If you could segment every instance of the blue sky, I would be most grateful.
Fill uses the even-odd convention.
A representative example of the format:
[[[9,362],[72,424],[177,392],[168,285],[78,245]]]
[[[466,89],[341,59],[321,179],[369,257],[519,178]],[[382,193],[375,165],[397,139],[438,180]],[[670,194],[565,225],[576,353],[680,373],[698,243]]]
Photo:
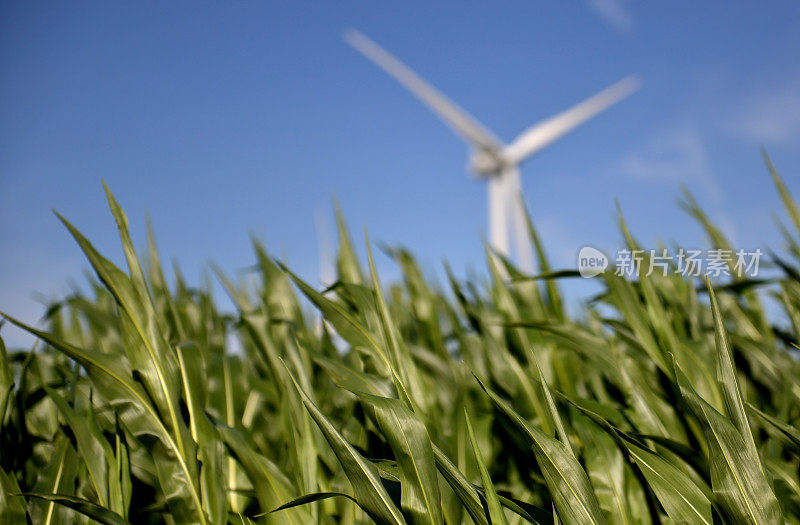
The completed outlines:
[[[50,209],[63,213],[114,261],[122,260],[115,229],[99,182],[105,179],[127,211],[137,243],[143,243],[145,214],[153,220],[163,260],[175,259],[194,283],[211,259],[231,274],[253,262],[249,238],[254,233],[302,274],[315,281],[318,267],[315,215],[331,215],[331,195],[336,195],[357,238],[366,224],[373,239],[410,247],[432,275],[446,258],[462,276],[468,268],[483,269],[481,235],[485,228],[485,186],[465,173],[467,147],[401,87],[341,41],[342,30],[354,26],[380,43],[507,141],[535,121],[558,112],[631,73],[640,74],[645,86],[636,94],[522,165],[525,195],[557,267],[573,266],[578,248],[588,243],[613,252],[622,245],[615,227],[614,198],[618,199],[635,234],[649,246],[661,239],[698,247],[704,245],[700,229],[674,204],[683,183],[742,248],[780,245],[771,217],[781,206],[760,159],[759,145],[766,146],[794,194],[800,197],[800,5],[795,2],[651,2],[595,0],[587,2],[522,3],[406,2],[401,6],[354,3],[91,2],[73,3],[2,2],[0,16],[0,308],[33,323],[43,311],[35,296],[56,297],[67,292],[69,279],[80,283],[87,264]],[[12,346],[28,340],[6,326],[2,334]],[[380,264],[388,278],[394,274],[385,257]]]

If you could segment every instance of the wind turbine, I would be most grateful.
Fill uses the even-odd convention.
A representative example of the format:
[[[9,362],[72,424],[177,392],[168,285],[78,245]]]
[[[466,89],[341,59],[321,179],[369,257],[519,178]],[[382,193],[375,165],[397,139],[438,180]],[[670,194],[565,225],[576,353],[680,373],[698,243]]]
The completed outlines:
[[[635,77],[629,76],[569,109],[533,125],[521,133],[510,144],[505,144],[470,115],[439,92],[409,68],[380,46],[357,30],[347,30],[344,35],[346,42],[388,73],[408,89],[469,144],[471,151],[468,168],[477,176],[488,181],[488,219],[489,241],[494,249],[505,256],[509,255],[509,234],[513,233],[517,262],[524,271],[533,272],[533,256],[524,216],[519,169],[522,162],[604,110],[623,99],[638,88],[639,82]]]

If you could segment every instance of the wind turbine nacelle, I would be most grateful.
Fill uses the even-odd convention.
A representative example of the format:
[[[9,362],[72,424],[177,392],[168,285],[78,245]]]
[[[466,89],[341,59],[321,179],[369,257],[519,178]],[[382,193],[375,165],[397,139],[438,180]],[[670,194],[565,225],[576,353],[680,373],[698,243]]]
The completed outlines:
[[[469,170],[477,176],[483,178],[492,176],[501,171],[503,167],[503,163],[497,154],[487,150],[476,150],[470,156],[468,164]]]

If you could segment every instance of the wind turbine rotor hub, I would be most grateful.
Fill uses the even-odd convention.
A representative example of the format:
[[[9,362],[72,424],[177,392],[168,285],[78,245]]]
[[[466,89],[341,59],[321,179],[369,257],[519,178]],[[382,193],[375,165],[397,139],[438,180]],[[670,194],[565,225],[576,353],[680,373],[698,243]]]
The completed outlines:
[[[495,154],[487,150],[477,150],[470,156],[469,165],[470,171],[481,177],[488,178],[498,175],[505,167],[504,162]]]

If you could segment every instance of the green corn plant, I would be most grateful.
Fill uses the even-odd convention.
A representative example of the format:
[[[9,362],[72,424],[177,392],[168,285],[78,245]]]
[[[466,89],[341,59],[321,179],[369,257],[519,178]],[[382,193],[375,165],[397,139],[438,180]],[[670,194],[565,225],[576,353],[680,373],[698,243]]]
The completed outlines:
[[[560,281],[578,276],[574,268],[553,269],[532,220],[526,223],[538,261],[538,274],[529,276],[486,247],[487,273],[460,278],[445,264],[445,284],[427,277],[411,253],[400,247],[381,247],[400,269],[401,279],[388,285],[380,280],[368,237],[365,258],[357,254],[338,204],[338,279],[323,291],[311,286],[253,239],[255,264],[237,279],[211,268],[236,310],[222,311],[213,295],[211,276],[192,286],[177,268],[164,269],[148,222],[146,250],[136,251],[122,207],[106,187],[109,208],[118,228],[126,269],[118,268],[65,218],[60,218],[93,269],[86,286],[50,305],[39,328],[2,313],[4,320],[37,336],[34,348],[7,348],[0,337],[0,523],[207,524],[521,524],[800,523],[800,213],[785,183],[764,152],[767,169],[785,207],[789,226],[778,225],[786,247],[769,253],[765,279],[737,275],[705,282],[676,273],[640,272],[626,279],[610,270],[594,278],[604,290],[573,312],[565,306]],[[680,204],[704,229],[711,248],[731,250],[731,244],[687,191]],[[642,248],[620,211],[618,228],[628,249]]]

